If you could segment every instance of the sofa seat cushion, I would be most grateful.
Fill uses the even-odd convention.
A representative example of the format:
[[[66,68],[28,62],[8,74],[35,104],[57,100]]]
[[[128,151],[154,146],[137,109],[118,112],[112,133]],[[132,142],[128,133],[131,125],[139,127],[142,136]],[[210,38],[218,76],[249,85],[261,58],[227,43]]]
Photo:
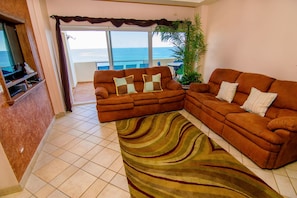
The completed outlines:
[[[285,143],[285,139],[281,137],[267,128],[267,124],[269,123],[270,119],[265,117],[262,117],[258,115],[250,113],[229,113],[231,114],[227,114],[225,123],[236,130],[251,141],[258,145],[264,149],[269,151],[278,152],[280,148],[281,144]]]
[[[235,113],[246,112],[242,109],[241,109],[239,105],[233,103],[229,103],[225,101],[215,100],[204,100],[203,103],[202,109],[208,114],[220,121],[224,123],[225,117],[228,113]]]
[[[168,103],[173,102],[184,100],[185,91],[183,90],[173,90],[165,89],[161,92],[154,92],[155,96],[157,97],[160,104]]]
[[[203,103],[203,105],[207,106],[207,107],[216,111],[222,115],[225,116],[229,113],[238,113],[245,112],[240,106],[234,103],[229,103],[225,101],[207,100],[206,99]]]
[[[205,101],[208,100],[213,100],[217,101],[217,99],[216,99],[214,94],[208,93],[200,93],[193,91],[189,90],[185,91],[187,92],[187,96],[193,97],[192,98],[201,104]],[[195,105],[196,103],[190,99],[190,101],[194,103]],[[201,107],[201,105],[197,106],[200,107]]]
[[[200,110],[202,106],[202,103],[197,100],[197,99],[192,96],[191,96],[188,94],[186,94],[185,100],[190,102],[191,103],[195,105],[195,107],[199,107]]]
[[[136,94],[131,94],[131,99],[132,97],[134,101],[134,105],[136,106],[152,104],[159,104],[158,99],[155,94],[151,93],[152,92],[146,93],[140,93],[140,92]]]
[[[97,100],[97,103],[98,111],[102,112],[107,111],[113,111],[127,109],[131,109],[134,107],[133,98],[128,95],[120,96],[115,95],[117,94],[111,94],[109,98],[105,99],[101,99]]]

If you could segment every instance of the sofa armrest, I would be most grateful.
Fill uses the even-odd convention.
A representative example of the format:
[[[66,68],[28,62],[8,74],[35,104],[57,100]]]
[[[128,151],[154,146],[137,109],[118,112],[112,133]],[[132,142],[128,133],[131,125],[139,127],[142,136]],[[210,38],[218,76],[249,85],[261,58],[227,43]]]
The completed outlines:
[[[180,83],[172,79],[173,80],[171,80],[167,83],[166,87],[171,90],[177,90],[182,89],[182,87]]]
[[[209,91],[209,85],[204,83],[191,83],[190,86],[190,90],[193,91],[197,92],[204,93]]]
[[[276,118],[272,120],[267,124],[267,128],[272,131],[279,129],[283,129],[288,130],[293,132],[297,132],[297,117],[295,116],[286,116],[282,117]]]
[[[95,89],[95,93],[96,97],[101,96],[103,98],[108,98],[109,95],[107,89],[103,87],[98,87]]]

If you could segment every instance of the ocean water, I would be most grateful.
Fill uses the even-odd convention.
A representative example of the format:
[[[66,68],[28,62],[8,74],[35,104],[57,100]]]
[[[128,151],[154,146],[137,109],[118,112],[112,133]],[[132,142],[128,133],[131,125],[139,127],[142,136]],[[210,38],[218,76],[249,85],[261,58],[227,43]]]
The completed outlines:
[[[13,71],[13,65],[12,67],[9,59],[8,52],[6,51],[0,51],[0,68],[7,71]]]
[[[148,48],[113,48],[113,59],[116,65],[117,64],[141,63],[148,63]],[[98,62],[104,64],[104,63],[108,63],[108,56],[107,49],[72,49],[71,51],[71,55],[73,62]],[[160,47],[158,48],[153,48],[153,59],[163,59],[174,58],[173,56],[172,47]]]

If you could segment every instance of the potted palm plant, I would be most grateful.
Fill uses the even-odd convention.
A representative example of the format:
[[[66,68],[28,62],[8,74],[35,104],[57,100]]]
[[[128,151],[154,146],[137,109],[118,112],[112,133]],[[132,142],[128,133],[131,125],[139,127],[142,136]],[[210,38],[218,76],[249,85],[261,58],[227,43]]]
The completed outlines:
[[[179,80],[180,83],[184,85],[189,84],[192,82],[202,82],[202,77],[200,73],[198,73],[198,62],[200,58],[206,51],[206,45],[203,32],[201,26],[200,16],[196,15],[193,22],[187,19],[182,21],[175,21],[172,26],[166,26],[158,25],[155,29],[154,33],[161,34],[161,41],[167,41],[171,42],[174,46],[173,52],[174,56],[177,60],[181,60],[183,63],[182,76]]]

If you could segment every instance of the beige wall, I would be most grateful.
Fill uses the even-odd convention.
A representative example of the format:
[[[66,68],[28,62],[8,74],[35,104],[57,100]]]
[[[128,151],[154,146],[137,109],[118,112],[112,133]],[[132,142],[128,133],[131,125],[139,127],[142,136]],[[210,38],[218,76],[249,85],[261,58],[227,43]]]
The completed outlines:
[[[110,2],[90,0],[46,0],[49,15],[72,16],[78,16],[99,17],[122,18],[147,19],[158,19],[165,18],[168,20],[174,20],[179,19],[190,18],[194,15],[195,9],[191,8],[172,6],[167,6],[153,5],[132,3]]]
[[[297,1],[287,0],[280,1],[276,0],[263,1],[255,0],[219,0],[199,8],[191,8],[172,6],[158,6],[154,5],[99,1],[87,0],[68,0],[45,0],[47,12],[53,38],[52,42],[56,47],[55,35],[54,31],[55,27],[55,21],[49,18],[50,15],[73,16],[105,17],[118,18],[153,19],[158,19],[165,18],[169,20],[192,18],[196,12],[200,13],[202,17],[202,24],[207,38],[208,50],[205,56],[200,69],[204,75],[204,80],[207,81],[212,71],[218,67],[233,68],[241,71],[262,73],[279,79],[294,80],[297,73],[297,62],[295,54],[297,51],[297,20]],[[91,26],[87,23],[72,23],[62,23],[62,26],[85,25]],[[102,24],[105,26],[110,26],[110,24]],[[57,57],[54,61],[58,63]]]
[[[206,81],[211,73],[216,67],[231,68],[247,72],[253,72],[262,73],[280,79],[297,81],[297,1],[287,0],[271,0],[267,1],[251,0],[220,0],[208,6],[207,11],[207,34],[208,51],[205,57],[205,68],[204,77]]]

